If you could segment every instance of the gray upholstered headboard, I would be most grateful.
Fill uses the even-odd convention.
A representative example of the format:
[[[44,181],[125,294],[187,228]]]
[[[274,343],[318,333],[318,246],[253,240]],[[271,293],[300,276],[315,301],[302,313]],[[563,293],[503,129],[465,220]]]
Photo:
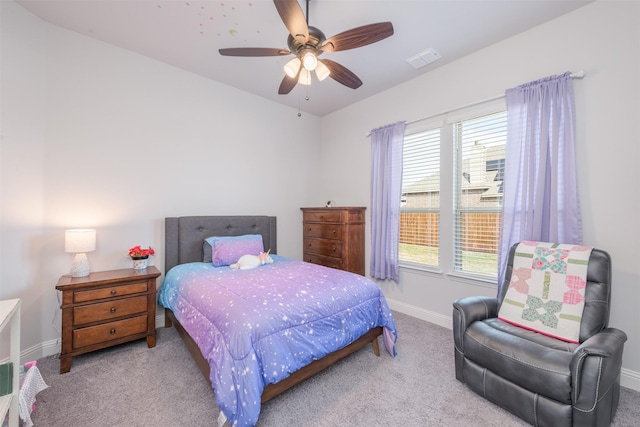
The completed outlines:
[[[183,217],[171,217],[165,218],[165,273],[176,265],[191,262],[201,262],[203,258],[203,247],[204,239],[213,236],[235,236],[247,234],[262,234],[265,250],[270,249],[272,254],[277,254],[277,240],[276,217],[264,216],[185,216]]]

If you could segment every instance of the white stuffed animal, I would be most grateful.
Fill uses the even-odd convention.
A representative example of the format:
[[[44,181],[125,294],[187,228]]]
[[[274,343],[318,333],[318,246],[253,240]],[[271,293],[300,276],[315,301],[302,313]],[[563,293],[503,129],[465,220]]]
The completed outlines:
[[[258,255],[245,255],[241,256],[237,263],[229,265],[231,268],[236,269],[242,270],[251,269],[258,267],[265,264],[273,263],[273,259],[269,255],[270,249],[266,252],[267,253],[263,252]]]

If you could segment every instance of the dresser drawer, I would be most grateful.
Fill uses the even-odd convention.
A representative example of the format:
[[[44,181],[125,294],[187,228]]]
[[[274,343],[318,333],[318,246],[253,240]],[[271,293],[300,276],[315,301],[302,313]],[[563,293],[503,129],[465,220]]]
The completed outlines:
[[[315,264],[338,269],[342,269],[343,267],[342,258],[336,258],[318,255],[305,253],[303,256],[303,261]]]
[[[310,222],[341,223],[341,211],[330,211],[326,210],[324,211],[310,211],[304,212],[303,219],[304,222]]]
[[[310,253],[334,257],[338,258],[342,257],[342,242],[330,240],[309,238],[305,238],[303,241],[303,251],[306,253]]]
[[[73,331],[73,349],[77,349],[95,344],[100,344],[109,341],[133,335],[146,333],[147,329],[147,314],[132,318],[84,328],[77,329]]]
[[[116,300],[94,304],[81,306],[73,308],[73,325],[76,326],[106,320],[110,320],[119,317],[127,316],[139,313],[145,313],[147,310],[147,296],[140,296],[131,298]]]
[[[303,237],[312,237],[338,240],[342,240],[342,228],[340,225],[326,224],[308,223],[304,225],[303,232]]]
[[[147,281],[120,286],[106,287],[97,289],[82,291],[75,291],[73,301],[75,303],[92,301],[119,296],[123,296],[147,292]]]

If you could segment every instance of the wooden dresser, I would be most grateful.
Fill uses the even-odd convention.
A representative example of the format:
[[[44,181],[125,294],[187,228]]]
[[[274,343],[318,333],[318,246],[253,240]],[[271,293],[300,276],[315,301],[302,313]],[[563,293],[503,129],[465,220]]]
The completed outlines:
[[[364,248],[365,220],[365,207],[332,207],[328,208],[301,208],[303,215],[303,260],[309,262],[356,273],[361,275],[365,275],[365,252]]]
[[[155,318],[156,298],[156,280],[160,275],[160,271],[153,265],[144,270],[125,269],[95,272],[85,277],[72,277],[66,274],[59,279],[56,289],[62,292],[62,347],[60,359],[60,374],[70,371],[73,357],[78,355],[141,338],[146,338],[148,347],[153,348],[156,343]]]

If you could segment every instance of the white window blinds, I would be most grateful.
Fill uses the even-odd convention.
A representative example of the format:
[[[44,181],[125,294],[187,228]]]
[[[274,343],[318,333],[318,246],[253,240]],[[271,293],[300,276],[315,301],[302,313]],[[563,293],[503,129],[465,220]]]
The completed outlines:
[[[454,240],[453,271],[464,275],[497,276],[498,262],[498,252],[502,214],[503,181],[506,137],[506,111],[495,113],[459,121],[454,124],[454,139],[455,143],[454,154]]]
[[[439,267],[439,230],[440,208],[440,128],[416,132],[405,136],[403,147],[403,173],[400,226],[400,249],[399,253],[400,261],[404,263],[415,263],[435,267]]]

